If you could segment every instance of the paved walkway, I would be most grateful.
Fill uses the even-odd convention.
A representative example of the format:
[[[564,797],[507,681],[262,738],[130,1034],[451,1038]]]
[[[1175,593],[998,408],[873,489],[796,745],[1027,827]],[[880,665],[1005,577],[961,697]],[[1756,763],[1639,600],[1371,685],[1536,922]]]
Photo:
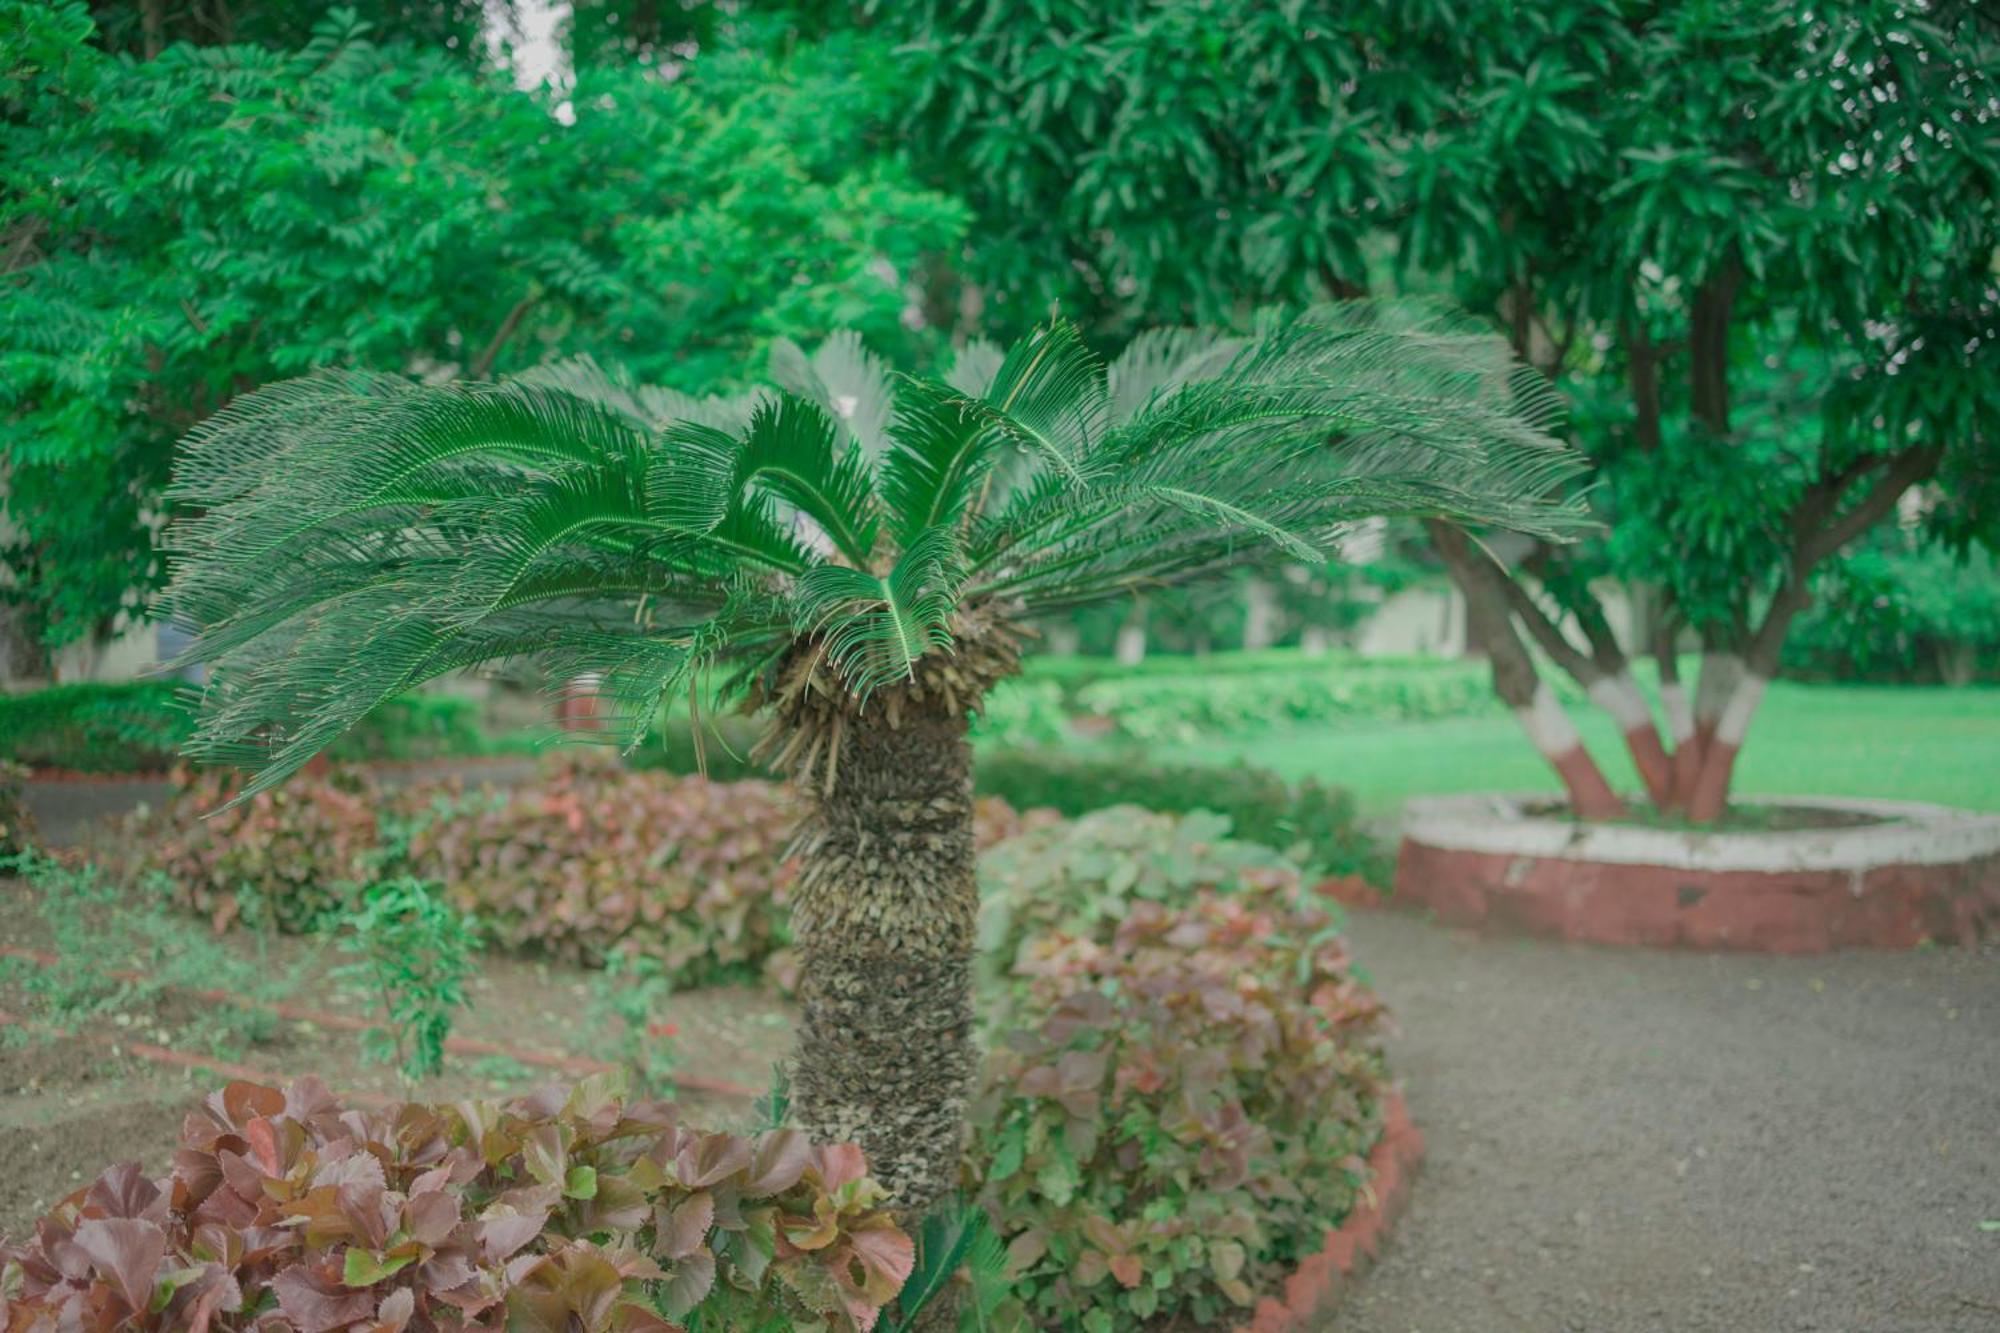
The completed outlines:
[[[2000,1329],[2000,950],[1787,958],[1636,951],[1473,937],[1397,913],[1355,913],[1356,951],[1401,1021],[1391,1052],[1430,1147],[1411,1207],[1379,1265],[1360,1282],[1328,1327],[1341,1333],[1486,1333],[1588,1331],[1919,1333]]]

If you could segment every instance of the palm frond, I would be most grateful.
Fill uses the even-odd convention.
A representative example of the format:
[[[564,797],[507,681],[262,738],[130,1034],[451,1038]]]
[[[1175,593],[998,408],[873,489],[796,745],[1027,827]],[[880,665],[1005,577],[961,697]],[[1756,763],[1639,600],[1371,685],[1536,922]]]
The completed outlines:
[[[895,446],[881,461],[882,490],[891,534],[906,548],[931,527],[956,526],[972,509],[979,489],[996,462],[1004,438],[965,397],[936,382],[911,381],[902,388],[890,434]]]
[[[814,522],[838,551],[857,566],[865,567],[871,558],[880,521],[872,471],[860,444],[849,441],[843,448],[838,425],[827,412],[804,399],[787,393],[758,408],[739,444],[734,485],[739,493],[756,486],[791,506]]]
[[[268,388],[231,404],[188,438],[170,494],[195,512],[171,525],[166,543],[175,567],[164,609],[199,632],[188,658],[211,666],[191,756],[256,768],[245,794],[269,788],[384,701],[445,673],[526,660],[559,681],[589,675],[601,705],[600,737],[631,744],[668,697],[719,667],[732,689],[813,651],[861,699],[914,678],[924,655],[954,651],[953,627],[1116,597],[1136,587],[1204,578],[1247,560],[1317,560],[1348,523],[1402,513],[1561,536],[1578,526],[1578,457],[1550,437],[1558,406],[1544,383],[1515,366],[1498,340],[1432,310],[1329,309],[1238,336],[1177,329],[1141,337],[1106,369],[1067,324],[1041,330],[1006,351],[969,347],[946,380],[894,380],[852,339],[837,339],[811,355],[781,347],[774,360],[791,387],[728,400],[666,395],[579,360],[498,385],[437,385],[342,371]]]
[[[1101,361],[1086,347],[1074,326],[1060,320],[1027,336],[1010,349],[985,394],[964,399],[973,411],[1025,453],[1077,483],[1085,481],[1106,430],[1109,409]]]
[[[912,541],[887,576],[825,563],[808,571],[798,579],[793,596],[793,625],[801,639],[817,640],[828,662],[861,700],[894,681],[913,678],[916,661],[928,652],[949,650],[961,576],[956,532],[948,528],[931,528]]]
[[[857,331],[844,331],[831,336],[809,355],[789,338],[776,340],[768,358],[771,378],[779,388],[818,405],[836,419],[849,440],[858,443],[870,459],[880,456],[889,446],[888,426],[895,408],[894,376],[888,364],[868,350]]]
[[[676,423],[694,423],[734,434],[743,431],[756,407],[771,395],[760,388],[734,395],[692,395],[663,386],[636,384],[624,370],[604,367],[586,354],[532,368],[511,377],[511,382],[557,391],[606,407],[648,432],[664,429]]]

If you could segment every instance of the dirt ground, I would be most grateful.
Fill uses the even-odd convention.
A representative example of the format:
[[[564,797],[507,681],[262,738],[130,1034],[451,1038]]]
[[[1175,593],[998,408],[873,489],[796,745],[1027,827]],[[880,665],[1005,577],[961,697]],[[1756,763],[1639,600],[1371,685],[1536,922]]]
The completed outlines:
[[[1400,1021],[1390,1053],[1429,1148],[1411,1203],[1379,1265],[1354,1287],[1328,1333],[1790,1333],[1989,1333],[2000,1328],[2000,950],[1791,958],[1656,952],[1474,937],[1396,913],[1355,916],[1356,950]]]

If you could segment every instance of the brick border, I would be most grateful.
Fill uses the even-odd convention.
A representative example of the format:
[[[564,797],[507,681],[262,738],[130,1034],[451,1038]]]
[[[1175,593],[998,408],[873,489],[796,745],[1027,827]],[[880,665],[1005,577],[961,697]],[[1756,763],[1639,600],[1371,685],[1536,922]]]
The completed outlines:
[[[1430,910],[1446,924],[1594,943],[1803,954],[1842,948],[1908,949],[1922,943],[1959,944],[2000,937],[2000,816],[1905,803],[1799,799],[1785,802],[1877,815],[1875,824],[1791,832],[1698,832],[1576,822],[1522,813],[1528,797],[1478,796],[1424,799],[1410,804],[1395,879],[1395,901]]]
[[[1327,1232],[1322,1250],[1303,1259],[1285,1281],[1283,1300],[1270,1296],[1259,1300],[1249,1323],[1236,1326],[1230,1333],[1304,1333],[1338,1306],[1352,1282],[1380,1252],[1388,1231],[1407,1207],[1410,1190],[1424,1152],[1424,1138],[1411,1119],[1400,1088],[1386,1098],[1383,1133],[1368,1158],[1371,1180],[1359,1202],[1339,1226]]]

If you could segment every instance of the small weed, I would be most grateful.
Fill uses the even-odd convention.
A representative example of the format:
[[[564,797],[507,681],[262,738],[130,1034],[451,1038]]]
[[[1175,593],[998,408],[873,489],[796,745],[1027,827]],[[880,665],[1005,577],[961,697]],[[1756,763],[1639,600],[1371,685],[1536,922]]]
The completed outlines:
[[[334,973],[381,1011],[385,1024],[364,1034],[364,1051],[371,1061],[395,1064],[407,1084],[440,1072],[455,1010],[466,1007],[465,984],[475,971],[479,934],[475,920],[454,910],[425,881],[405,878],[378,883],[367,889],[359,907],[342,917],[340,949],[358,959]]]
[[[590,1031],[604,1034],[600,1044],[603,1056],[629,1068],[637,1091],[646,1096],[669,1097],[674,1090],[674,1074],[680,1063],[674,1042],[679,1034],[676,1025],[659,1017],[674,987],[664,964],[652,955],[622,951],[611,953],[602,971],[591,978],[588,1014]]]

